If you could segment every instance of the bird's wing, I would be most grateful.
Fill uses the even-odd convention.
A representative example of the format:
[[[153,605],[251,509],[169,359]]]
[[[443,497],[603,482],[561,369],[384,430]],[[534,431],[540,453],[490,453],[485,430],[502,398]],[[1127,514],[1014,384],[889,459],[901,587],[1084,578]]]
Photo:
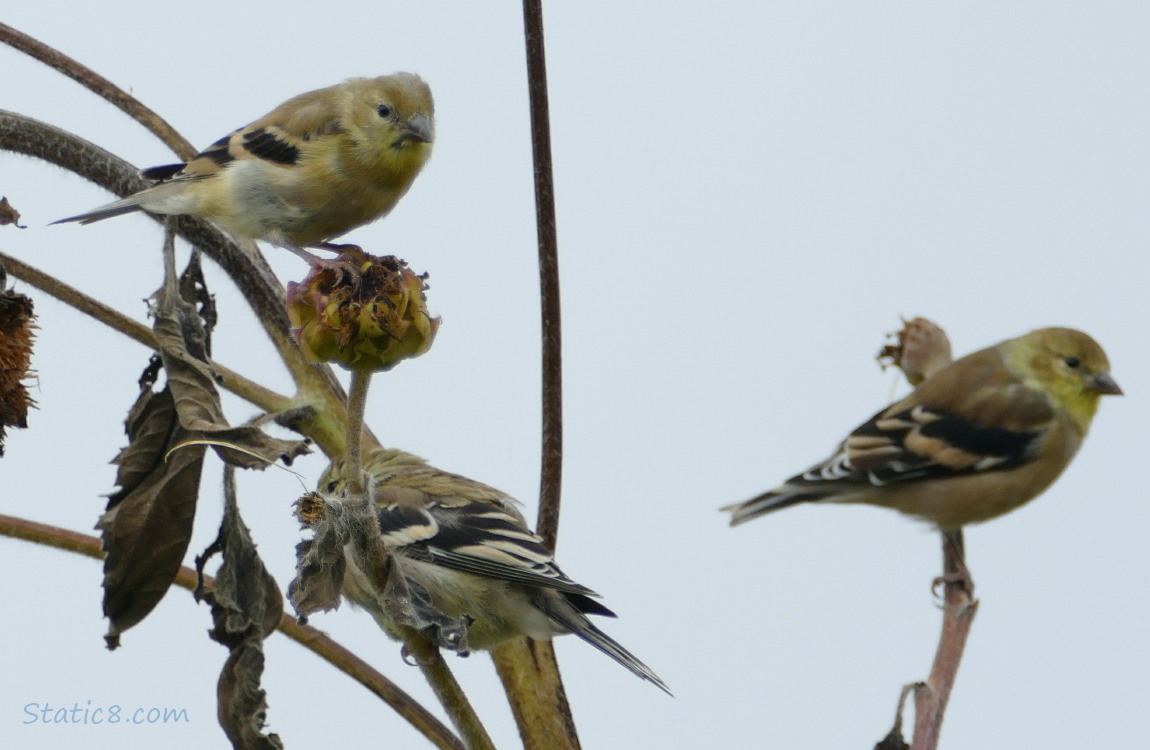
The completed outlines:
[[[947,367],[926,380],[907,398],[883,410],[852,432],[831,457],[760,496],[722,508],[732,513],[731,525],[738,525],[766,513],[807,501],[864,501],[871,492],[886,485],[1011,469],[1036,459],[1057,415],[1046,393],[1026,385],[1002,366],[1000,355],[992,347],[963,359],[961,367]]]
[[[541,538],[526,527],[512,506],[496,503],[430,495],[408,488],[390,488],[383,486],[375,491],[380,505],[378,517],[386,546],[414,559],[481,576],[547,588],[582,596],[598,596],[595,592],[571,580],[559,569]]]
[[[1037,422],[1028,429],[1009,428],[984,424],[967,417],[921,405],[916,405],[896,411],[886,410],[855,430],[844,442],[834,456],[791,480],[807,482],[831,481],[862,482],[877,487],[903,481],[929,479],[1017,467],[1033,459],[1050,424],[1049,419]]]
[[[862,482],[876,487],[903,481],[938,478],[1014,468],[1034,459],[1056,416],[1049,397],[1039,389],[1032,388],[997,366],[993,349],[969,357],[962,368],[952,368],[927,381],[911,395],[879,413],[851,433],[833,457],[791,480],[811,482],[825,481]]]
[[[213,176],[233,161],[255,159],[286,167],[296,164],[307,151],[314,140],[343,132],[333,98],[328,90],[323,89],[301,95],[289,100],[256,121],[217,140],[184,165],[166,165],[145,170],[142,174],[149,179],[193,180]]]

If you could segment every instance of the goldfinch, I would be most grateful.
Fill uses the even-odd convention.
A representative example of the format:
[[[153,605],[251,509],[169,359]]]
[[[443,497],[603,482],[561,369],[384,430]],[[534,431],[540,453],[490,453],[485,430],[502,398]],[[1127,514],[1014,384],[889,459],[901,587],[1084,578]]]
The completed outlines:
[[[803,502],[863,503],[887,507],[929,521],[945,532],[998,517],[1035,498],[1056,480],[1080,448],[1103,395],[1122,395],[1103,349],[1087,334],[1069,328],[1048,328],[1035,331],[966,356],[930,374],[910,395],[880,412],[850,434],[831,457],[765,494],[721,509],[731,513],[731,525],[737,525],[770,512]]]
[[[340,84],[295,96],[254,122],[216,141],[189,162],[149,168],[141,173],[145,178],[159,181],[154,186],[91,211],[54,222],[90,223],[141,210],[159,214],[198,216],[210,220],[237,238],[267,241],[299,253],[304,247],[319,246],[387,214],[407,191],[429,157],[434,135],[433,99],[428,85],[415,74],[398,73],[374,78],[352,78]]]
[[[466,624],[466,643],[472,649],[487,650],[509,639],[526,636],[536,640],[549,640],[555,635],[573,633],[641,678],[670,693],[664,682],[646,665],[591,622],[586,615],[616,617],[615,613],[595,600],[600,595],[564,575],[540,537],[531,530],[512,499],[500,491],[460,475],[446,473],[407,453],[384,449],[366,457],[365,468],[374,479],[374,490],[383,542],[394,567],[391,578],[398,573],[410,589],[420,593],[440,616]],[[356,567],[352,554],[348,556],[343,592],[352,602],[371,612],[381,627],[393,637],[400,638],[367,575]],[[319,484],[329,495],[346,488],[340,463],[331,465]]]

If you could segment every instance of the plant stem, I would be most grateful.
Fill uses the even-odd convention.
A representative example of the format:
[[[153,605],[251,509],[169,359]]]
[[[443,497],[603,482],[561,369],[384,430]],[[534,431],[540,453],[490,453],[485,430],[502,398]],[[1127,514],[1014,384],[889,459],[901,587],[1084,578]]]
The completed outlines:
[[[13,277],[17,278],[150,349],[156,350],[157,346],[153,333],[149,327],[92,298],[75,288],[12,256],[0,252],[0,261],[9,271]],[[212,368],[220,378],[221,385],[227,390],[272,414],[279,413],[295,405],[293,400],[267,388],[260,384],[217,362],[212,362]]]
[[[353,370],[351,374],[350,388],[347,407],[346,461],[345,474],[348,478],[348,487],[351,497],[362,497],[366,491],[364,479],[362,442],[367,395],[373,372],[363,370]]]
[[[524,27],[531,119],[541,302],[542,360],[542,439],[539,511],[536,530],[552,551],[556,548],[560,508],[563,450],[560,291],[556,223],[542,9],[541,0],[523,0]],[[491,653],[527,750],[576,750],[580,744],[551,643],[522,639],[502,644]]]
[[[564,690],[551,642],[526,639],[518,639],[503,643],[491,651],[494,663],[507,692],[525,750],[577,750],[581,747],[574,720]]]
[[[201,250],[221,267],[238,287],[275,347],[300,391],[294,402],[314,405],[315,415],[312,420],[300,424],[300,429],[328,455],[342,455],[345,450],[346,416],[343,389],[329,367],[314,365],[306,361],[289,333],[290,326],[283,303],[284,289],[258,252],[245,252],[205,221],[182,216],[176,221],[178,234]],[[126,161],[72,134],[18,114],[0,110],[0,148],[43,159],[73,172],[121,196],[141,190],[147,185]],[[369,439],[374,443],[376,439],[368,432]]]
[[[415,659],[440,702],[462,736],[469,750],[496,750],[481,721],[437,648],[412,629],[404,639],[407,650]],[[363,464],[362,438],[367,396],[373,373],[369,370],[352,370],[347,408],[347,430],[344,474],[347,478],[349,502],[368,504],[363,516],[368,519],[375,519],[374,493],[369,491]],[[370,534],[379,532],[377,524]]]
[[[557,541],[561,489],[563,444],[560,291],[556,223],[542,11],[541,0],[524,0],[524,21],[531,120],[541,300],[542,329],[542,458],[539,513],[536,531],[553,552]]]
[[[458,731],[463,738],[468,750],[495,750],[494,744],[471,704],[438,649],[419,634],[412,631],[405,640],[408,652],[417,661],[430,685]]]
[[[105,99],[137,121],[167,145],[184,161],[191,159],[196,153],[195,148],[161,117],[115,84],[72,58],[8,25],[0,23],[0,42],[8,45],[55,69]]]
[[[365,687],[395,710],[436,747],[445,750],[463,750],[463,744],[437,719],[400,688],[364,661],[328,636],[309,626],[299,624],[294,616],[284,613],[277,630],[311,651]],[[6,536],[77,553],[96,559],[104,559],[100,540],[93,536],[0,513],[0,536]],[[195,589],[197,582],[196,571],[181,566],[174,583],[190,591]],[[205,575],[205,585],[211,585],[212,579]]]
[[[879,750],[907,747],[901,733],[903,708],[909,690],[915,695],[915,718],[912,750],[936,750],[942,721],[978,603],[973,598],[974,585],[966,565],[962,529],[942,531],[944,573],[934,584],[944,584],[942,632],[930,674],[926,681],[904,686],[899,701],[895,724],[889,734],[875,747]],[[904,329],[898,333],[898,345],[885,347],[879,358],[891,358],[913,386],[952,361],[950,342],[944,330],[939,326],[923,318],[915,318],[905,322]]]
[[[971,597],[973,586],[964,562],[962,530],[943,532],[944,587],[943,626],[934,662],[928,680],[915,686],[915,720],[912,750],[936,750],[944,714],[955,680],[966,642],[979,603]]]

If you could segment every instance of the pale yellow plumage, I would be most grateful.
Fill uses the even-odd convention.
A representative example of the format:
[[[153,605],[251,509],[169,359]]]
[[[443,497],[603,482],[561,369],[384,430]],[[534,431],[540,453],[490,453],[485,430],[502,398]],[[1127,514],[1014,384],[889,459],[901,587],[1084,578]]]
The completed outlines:
[[[1102,348],[1085,333],[1064,327],[1038,330],[964,357],[931,374],[911,393],[852,432],[832,457],[757,498],[723,508],[732,513],[732,526],[800,502],[864,503],[888,507],[930,521],[945,531],[995,518],[1033,499],[1055,481],[1076,454],[1096,412],[1101,395],[1122,393],[1109,373],[1109,362]]]
[[[145,169],[144,176],[161,182],[127,198],[58,222],[89,223],[140,209],[159,214],[186,214],[211,220],[239,239],[261,239],[294,250],[325,243],[387,214],[406,192],[430,155],[434,133],[434,112],[430,89],[419,77],[407,72],[373,78],[354,78],[334,86],[298,95],[254,122],[217,141],[187,163]]]
[[[428,603],[439,614],[453,621],[467,621],[467,641],[469,648],[483,650],[520,636],[546,641],[559,634],[572,633],[620,663],[636,675],[668,690],[660,678],[636,657],[593,624],[586,615],[615,617],[613,612],[596,601],[598,594],[565,576],[540,538],[530,529],[512,499],[500,491],[462,476],[445,472],[399,450],[373,451],[365,459],[365,467],[372,477],[380,530],[393,567],[390,577],[400,576],[412,587],[426,590]],[[349,599],[371,612],[383,629],[395,638],[401,638],[369,577],[356,567],[350,554],[343,592]],[[320,492],[339,494],[344,487],[341,464],[334,464],[320,480]]]

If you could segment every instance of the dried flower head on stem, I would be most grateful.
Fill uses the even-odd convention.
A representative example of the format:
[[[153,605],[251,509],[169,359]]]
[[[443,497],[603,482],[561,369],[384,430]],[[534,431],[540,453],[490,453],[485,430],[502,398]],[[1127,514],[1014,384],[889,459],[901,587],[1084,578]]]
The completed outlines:
[[[371,256],[357,246],[343,246],[338,258],[321,266],[315,266],[302,282],[288,284],[287,307],[294,335],[306,357],[312,362],[334,362],[349,370],[387,371],[404,359],[420,356],[430,348],[441,321],[429,315],[426,303],[426,274],[420,275],[410,270],[405,262],[393,256]]]

